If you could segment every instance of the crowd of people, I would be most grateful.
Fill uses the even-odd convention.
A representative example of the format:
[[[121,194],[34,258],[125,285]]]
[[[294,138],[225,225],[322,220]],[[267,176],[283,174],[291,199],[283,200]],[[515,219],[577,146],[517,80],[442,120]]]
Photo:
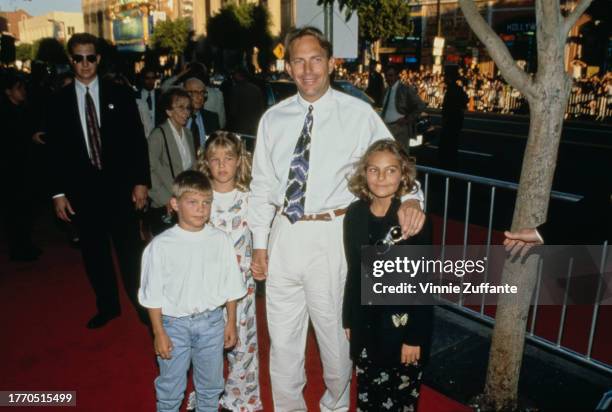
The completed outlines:
[[[528,108],[525,99],[519,91],[506,83],[501,76],[491,76],[480,72],[476,70],[460,68],[458,82],[469,97],[467,111],[478,112],[508,114],[528,114]],[[588,120],[606,122],[612,122],[612,72],[608,72],[602,76],[593,76],[586,78],[576,79],[572,87],[565,118],[569,119]],[[400,74],[402,81],[416,88],[421,99],[427,103],[427,107],[441,110],[446,90],[446,86],[443,74],[435,73],[422,66],[419,70],[403,70]],[[356,86],[366,90],[370,89],[369,82],[371,78],[367,72],[350,72],[345,70],[340,72],[340,76],[350,81]]]

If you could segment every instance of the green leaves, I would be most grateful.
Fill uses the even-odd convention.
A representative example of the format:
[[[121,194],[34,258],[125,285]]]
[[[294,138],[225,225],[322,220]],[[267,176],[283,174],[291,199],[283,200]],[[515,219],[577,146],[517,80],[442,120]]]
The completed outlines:
[[[208,37],[215,46],[226,49],[248,50],[255,46],[261,49],[267,47],[273,42],[269,30],[269,13],[266,7],[250,3],[241,5],[230,4],[220,9],[219,13],[213,16],[209,19],[207,29]]]
[[[407,1],[401,0],[336,0],[336,3],[340,5],[340,9],[345,11],[347,19],[356,11],[359,17],[359,26],[360,34],[365,38],[373,41],[385,39],[395,36],[404,36],[410,34],[414,26],[411,22],[410,13],[410,8]],[[334,0],[318,0],[319,5],[334,3]]]
[[[181,18],[174,20],[170,20],[159,22],[155,25],[153,33],[151,37],[151,44],[153,48],[159,48],[168,49],[174,56],[180,56],[183,51],[186,47],[189,39],[189,34],[191,30],[190,24],[190,20],[186,18]]]

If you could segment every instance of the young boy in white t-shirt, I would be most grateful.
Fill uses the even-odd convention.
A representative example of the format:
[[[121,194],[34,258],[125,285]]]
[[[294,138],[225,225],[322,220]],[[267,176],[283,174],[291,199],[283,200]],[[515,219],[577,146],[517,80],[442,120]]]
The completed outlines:
[[[236,342],[236,301],[245,295],[247,291],[239,268],[231,238],[225,233],[207,224],[211,212],[212,190],[209,181],[201,172],[187,171],[178,175],[174,182],[171,206],[178,215],[178,224],[155,237],[143,253],[139,302],[148,309],[154,336],[154,347],[161,373],[155,380],[158,412],[178,412],[185,393],[187,381],[187,372],[192,362],[197,402],[197,412],[217,412],[219,399],[224,389],[223,370],[223,349],[233,347]],[[224,322],[222,308],[225,304],[229,318]]]

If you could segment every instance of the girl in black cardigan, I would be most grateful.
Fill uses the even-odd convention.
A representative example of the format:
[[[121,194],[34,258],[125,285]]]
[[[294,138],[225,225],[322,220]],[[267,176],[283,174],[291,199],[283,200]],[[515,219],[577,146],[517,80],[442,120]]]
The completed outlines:
[[[428,306],[362,306],[360,302],[361,292],[361,246],[379,244],[394,226],[399,226],[397,213],[401,202],[400,197],[414,190],[416,170],[413,158],[409,157],[396,141],[389,139],[375,142],[368,149],[359,162],[354,175],[350,178],[349,189],[360,199],[349,206],[344,222],[344,243],[348,266],[348,271],[343,304],[343,326],[350,341],[350,352],[356,366],[358,393],[358,411],[412,411],[416,409],[423,367],[428,358],[432,328],[432,308]],[[427,220],[422,231],[414,237],[395,243],[399,245],[410,244],[431,244],[431,226]]]

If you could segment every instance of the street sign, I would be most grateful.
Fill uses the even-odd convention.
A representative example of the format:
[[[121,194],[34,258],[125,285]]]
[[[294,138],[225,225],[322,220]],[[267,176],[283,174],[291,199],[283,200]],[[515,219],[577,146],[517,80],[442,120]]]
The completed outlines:
[[[279,43],[273,50],[273,53],[277,59],[283,59],[285,53],[285,49],[283,45],[284,44]]]

